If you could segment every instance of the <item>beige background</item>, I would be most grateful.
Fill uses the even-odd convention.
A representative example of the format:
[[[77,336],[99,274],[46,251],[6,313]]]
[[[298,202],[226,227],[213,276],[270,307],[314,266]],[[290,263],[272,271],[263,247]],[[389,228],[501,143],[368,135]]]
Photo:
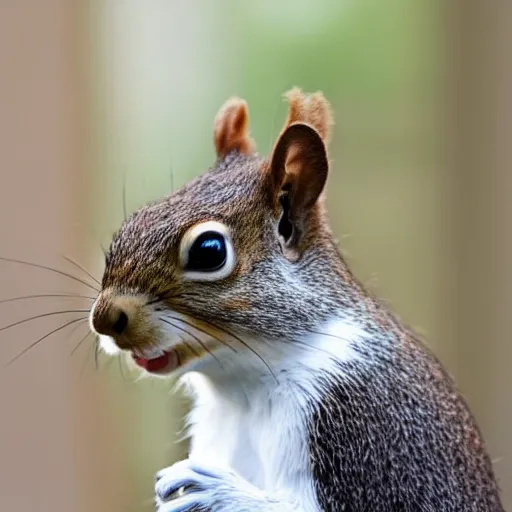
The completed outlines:
[[[346,242],[357,270],[365,279],[373,272],[396,311],[426,327],[430,343],[456,376],[484,430],[509,506],[512,502],[512,422],[510,402],[511,371],[512,241],[511,108],[512,66],[507,50],[512,47],[512,3],[468,1],[446,4],[444,23],[437,27],[446,46],[446,65],[439,86],[442,110],[433,128],[441,142],[440,160],[421,182],[428,199],[418,204],[413,189],[419,183],[382,183],[382,192],[371,199],[398,203],[396,215],[413,219],[389,243],[389,252],[380,251],[379,240],[370,239],[364,219],[348,226],[358,239]],[[102,220],[87,206],[106,203],[120,189],[93,172],[97,157],[88,127],[95,99],[89,70],[90,50],[85,3],[56,0],[44,2],[2,0],[0,10],[0,254],[75,271],[59,254],[69,254],[98,272],[103,237]],[[0,509],[7,511],[118,511],[150,509],[147,492],[149,471],[172,460],[180,451],[171,443],[182,412],[160,384],[124,382],[116,366],[103,364],[96,373],[91,360],[83,377],[79,377],[89,347],[85,346],[73,357],[69,356],[84,327],[70,338],[60,335],[47,340],[13,365],[0,371]],[[65,278],[3,262],[0,266],[0,299],[24,294],[84,290]],[[58,319],[49,319],[0,333],[0,360],[2,364],[43,333],[60,325]],[[58,306],[81,309],[86,302],[65,301],[0,304],[0,324],[5,325]],[[353,182],[344,198],[362,191],[363,183]],[[341,232],[335,202],[331,201],[335,228]],[[332,187],[342,187],[343,176],[335,177]],[[399,256],[405,252],[412,255],[403,266]],[[134,467],[148,468],[142,480]],[[364,207],[353,202],[351,209]]]

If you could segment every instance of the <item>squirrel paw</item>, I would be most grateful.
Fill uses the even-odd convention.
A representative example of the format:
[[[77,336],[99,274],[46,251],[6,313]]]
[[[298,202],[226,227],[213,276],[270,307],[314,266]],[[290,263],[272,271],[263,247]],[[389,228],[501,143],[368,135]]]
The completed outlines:
[[[239,475],[233,471],[208,467],[202,464],[186,459],[175,464],[157,473],[155,487],[157,508],[158,512],[185,512],[200,511],[221,512],[264,511],[269,504],[263,492],[245,480]]]

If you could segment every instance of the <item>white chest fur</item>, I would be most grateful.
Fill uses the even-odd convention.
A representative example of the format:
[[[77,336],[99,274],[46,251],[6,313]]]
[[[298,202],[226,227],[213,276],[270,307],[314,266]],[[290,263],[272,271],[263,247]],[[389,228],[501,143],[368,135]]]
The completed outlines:
[[[202,389],[199,393],[196,405],[191,417],[193,424],[191,428],[191,457],[195,458],[215,467],[234,469],[247,480],[259,488],[271,493],[289,494],[294,497],[301,493],[300,501],[305,511],[318,511],[308,458],[307,415],[303,413],[307,405],[300,394],[294,396],[294,391],[285,384],[273,397],[252,395],[250,403],[233,402],[212,389]],[[205,386],[211,385],[207,381],[198,385]],[[194,386],[198,384],[199,377],[195,377]]]
[[[322,335],[309,336],[304,345],[281,344],[287,349],[275,351],[268,343],[260,351],[275,371],[277,380],[262,371],[261,364],[258,371],[254,364],[240,364],[237,371],[230,375],[194,373],[186,375],[195,397],[195,406],[189,418],[191,439],[191,457],[215,467],[233,469],[254,485],[270,493],[288,494],[299,500],[303,511],[319,511],[309,459],[308,440],[308,424],[316,401],[321,400],[322,390],[319,377],[328,373],[336,373],[340,377],[337,362],[356,357],[349,344],[364,335],[358,327],[345,321],[335,321],[326,326]]]

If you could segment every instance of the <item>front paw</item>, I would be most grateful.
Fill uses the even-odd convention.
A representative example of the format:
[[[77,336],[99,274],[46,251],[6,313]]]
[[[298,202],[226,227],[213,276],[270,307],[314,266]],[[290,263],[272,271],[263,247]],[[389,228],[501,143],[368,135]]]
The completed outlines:
[[[158,512],[180,512],[203,511],[221,512],[231,510],[243,510],[248,502],[255,500],[260,502],[261,498],[257,495],[261,492],[232,471],[208,467],[187,459],[157,473],[155,489]]]

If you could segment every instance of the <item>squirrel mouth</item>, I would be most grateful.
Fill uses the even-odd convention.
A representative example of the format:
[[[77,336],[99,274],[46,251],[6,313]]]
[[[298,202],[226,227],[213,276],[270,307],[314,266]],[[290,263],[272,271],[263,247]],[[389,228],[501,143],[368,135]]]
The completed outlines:
[[[180,361],[179,356],[176,350],[173,350],[169,352],[165,352],[160,356],[150,359],[139,357],[134,355],[133,358],[136,364],[140,367],[151,373],[167,373],[171,372],[180,366]]]

